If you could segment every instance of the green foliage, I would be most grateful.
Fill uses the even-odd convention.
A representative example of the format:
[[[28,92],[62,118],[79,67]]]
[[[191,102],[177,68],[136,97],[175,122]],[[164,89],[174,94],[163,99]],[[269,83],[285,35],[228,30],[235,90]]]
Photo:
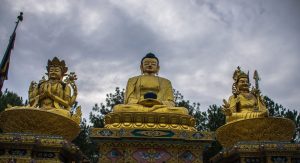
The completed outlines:
[[[215,105],[210,105],[207,111],[207,121],[208,119],[207,127],[209,131],[215,131],[220,127],[225,124],[226,120],[226,118],[221,109],[223,108],[220,106],[218,106],[214,104]]]
[[[76,139],[71,142],[78,146],[83,153],[83,154],[89,158],[93,158],[95,154],[96,156],[97,154],[97,145],[91,141],[90,136],[89,138],[90,132],[91,127],[87,124],[86,119],[83,118],[80,125],[81,130],[79,134],[76,138]]]
[[[116,92],[107,94],[106,97],[105,104],[101,102],[100,105],[96,104],[95,105],[92,109],[92,113],[91,111],[89,116],[90,120],[90,121],[93,125],[93,127],[99,128],[103,128],[104,126],[104,116],[112,111],[113,107],[118,104],[122,104],[124,100],[124,95],[125,91],[123,88],[121,91],[119,87],[116,87],[115,91]]]
[[[188,109],[189,115],[193,116],[195,118],[196,122],[196,129],[200,131],[208,130],[207,129],[205,125],[206,125],[208,121],[207,120],[207,116],[206,112],[201,112],[200,109],[200,103],[192,103],[188,100],[185,100],[184,97],[179,91],[173,90],[174,94],[174,98],[175,106],[178,107],[184,107]]]
[[[18,96],[16,93],[9,91],[6,89],[2,95],[1,94],[0,101],[0,112],[4,111],[8,106],[8,105],[15,106],[20,106],[24,105],[23,102],[22,97]],[[0,133],[2,132],[0,128]]]
[[[2,110],[3,112],[6,107],[7,109],[7,105],[16,106],[20,106],[24,105],[23,102],[23,101],[22,97],[18,96],[16,93],[9,91],[6,89],[0,98],[0,113]]]
[[[266,96],[264,96],[264,102],[269,112],[269,115],[273,117],[283,117],[284,113],[285,115],[286,109],[287,108],[285,108],[281,105],[276,103],[268,97]]]

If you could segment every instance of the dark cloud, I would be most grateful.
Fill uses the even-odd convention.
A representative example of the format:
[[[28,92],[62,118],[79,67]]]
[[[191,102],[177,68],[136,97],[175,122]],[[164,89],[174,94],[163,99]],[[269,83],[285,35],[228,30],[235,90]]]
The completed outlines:
[[[188,99],[202,104],[202,109],[206,109],[209,104],[221,104],[223,98],[228,98],[231,92],[232,74],[238,65],[252,73],[256,68],[262,77],[261,86],[262,92],[288,108],[299,110],[300,84],[299,64],[300,38],[300,21],[299,17],[300,2],[296,0],[282,0],[226,1],[195,0],[185,1],[158,1],[79,1],[57,0],[45,1],[31,0],[27,1],[19,0],[2,0],[0,7],[0,48],[5,50],[16,17],[19,11],[24,11],[24,20],[21,24],[17,34],[16,47],[13,52],[9,76],[9,80],[5,82],[5,87],[16,92],[26,98],[28,86],[31,80],[38,81],[45,72],[45,67],[48,59],[58,56],[66,61],[70,71],[74,71],[78,74],[79,102],[83,105],[85,117],[94,104],[103,101],[106,93],[112,92],[116,86],[124,88],[129,77],[139,74],[139,63],[141,58],[150,51],[158,55],[161,62],[161,75],[170,79],[174,87],[178,90]]]

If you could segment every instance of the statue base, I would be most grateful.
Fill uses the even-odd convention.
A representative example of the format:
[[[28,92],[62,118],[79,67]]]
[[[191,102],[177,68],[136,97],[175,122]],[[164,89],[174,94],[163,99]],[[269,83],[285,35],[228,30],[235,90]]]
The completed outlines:
[[[85,162],[85,158],[81,151],[74,144],[70,143],[61,137],[59,136],[49,136],[33,134],[15,133],[2,133],[0,136],[0,162],[11,163],[9,162],[32,163],[52,163],[71,162],[80,161]]]
[[[236,143],[234,146],[225,149],[215,156],[209,161],[212,163],[300,163],[300,143],[296,144],[288,142],[280,141],[244,141]]]
[[[130,130],[130,129],[134,129],[138,128],[143,129],[169,130],[174,130],[190,132],[195,132],[196,130],[194,126],[195,126],[195,120],[192,116],[188,115],[179,114],[167,113],[145,112],[119,112],[115,113],[114,112],[107,114],[105,117],[105,128],[114,129],[118,129],[122,128]]]
[[[6,133],[27,133],[43,135],[59,135],[66,139],[70,141],[74,139],[78,135],[80,131],[80,126],[74,121],[66,110],[59,110],[55,109],[47,110],[43,110],[39,108],[23,107],[15,107],[13,108],[9,108],[4,111],[0,113],[0,128]]]
[[[256,118],[239,120],[228,123],[222,126],[216,130],[216,137],[218,141],[222,146],[226,148],[231,147],[238,142],[245,141],[291,141],[296,127],[293,121],[289,119],[283,118],[268,117],[264,118]]]
[[[118,129],[100,128],[93,128],[91,131],[91,139],[99,145],[99,162],[123,162],[121,163],[134,162],[149,163],[154,162],[189,162],[202,163],[203,161],[202,154],[204,149],[209,146],[214,139],[213,133],[181,130],[146,129],[142,128],[133,129],[123,128]]]

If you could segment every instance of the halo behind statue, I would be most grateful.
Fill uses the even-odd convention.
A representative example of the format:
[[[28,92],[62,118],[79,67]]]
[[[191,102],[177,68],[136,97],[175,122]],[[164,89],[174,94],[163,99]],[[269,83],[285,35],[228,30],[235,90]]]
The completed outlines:
[[[217,139],[223,147],[231,147],[236,143],[242,141],[289,141],[292,139],[295,129],[295,124],[291,120],[284,118],[267,117],[269,118],[258,118],[239,120],[226,124],[217,129],[216,134]]]
[[[53,112],[39,109],[35,108],[21,107],[13,108],[7,109],[0,114],[0,127],[4,132],[9,133],[20,133],[18,132],[26,133],[30,133],[44,135],[61,136],[66,139],[70,141],[76,138],[80,131],[80,127],[76,122],[69,118],[63,115],[56,113],[54,109]]]

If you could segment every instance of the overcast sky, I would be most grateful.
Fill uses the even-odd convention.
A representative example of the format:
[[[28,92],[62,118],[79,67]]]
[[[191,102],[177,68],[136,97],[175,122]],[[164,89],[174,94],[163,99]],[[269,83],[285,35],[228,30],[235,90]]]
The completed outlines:
[[[24,11],[24,20],[19,27],[13,53],[12,53],[8,79],[4,84],[4,88],[13,91],[27,99],[28,88],[32,80],[39,81],[46,71],[47,60],[56,56],[66,61],[70,71],[75,71],[79,77],[77,82],[79,90],[78,102],[82,105],[83,113],[86,118],[95,103],[104,102],[106,94],[114,91],[115,87],[125,88],[128,78],[140,74],[139,65],[141,59],[147,52],[153,52],[160,59],[161,69],[159,75],[171,80],[173,87],[181,92],[185,98],[195,102],[201,102],[201,110],[206,110],[209,105],[214,104],[221,105],[223,97],[227,99],[231,95],[232,75],[237,66],[241,66],[243,70],[249,71],[252,79],[253,70],[257,69],[261,78],[260,86],[263,94],[268,96],[276,102],[290,109],[300,109],[300,0],[294,0],[152,0],[101,0],[97,1],[77,0],[0,0],[0,49],[2,58],[14,26],[14,22],[20,11]]]

